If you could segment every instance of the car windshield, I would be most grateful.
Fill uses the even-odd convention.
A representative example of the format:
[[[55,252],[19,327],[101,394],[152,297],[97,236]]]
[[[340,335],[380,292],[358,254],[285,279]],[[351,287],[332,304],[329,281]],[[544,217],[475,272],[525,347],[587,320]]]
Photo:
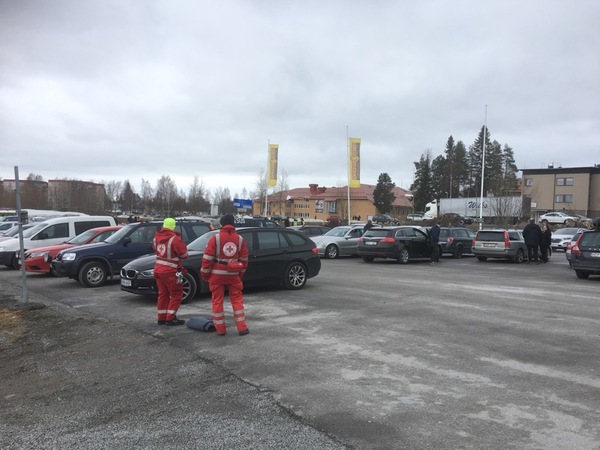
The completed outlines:
[[[48,223],[44,222],[41,223],[36,225],[31,228],[30,228],[23,232],[23,237],[25,238],[29,238],[31,237],[41,230],[42,230],[48,226]]]
[[[209,239],[213,236],[219,232],[217,231],[212,231],[204,234],[190,243],[187,247],[188,247],[188,251],[204,251],[205,248],[208,243]]]
[[[504,232],[502,231],[498,232],[498,231],[493,232],[489,231],[480,231],[477,235],[476,239],[479,241],[498,242],[503,242],[504,240]]]
[[[554,235],[574,235],[576,232],[577,234],[578,229],[574,228],[562,228],[564,229],[560,229],[554,232]]]
[[[600,233],[596,232],[590,232],[588,233],[583,233],[582,237],[580,238],[579,243],[580,246],[589,247],[596,247],[600,246]]]
[[[366,237],[387,237],[389,231],[390,230],[382,228],[378,228],[380,229],[371,229],[367,231],[364,235]]]
[[[348,227],[336,227],[324,234],[324,236],[342,237],[352,228]]]
[[[13,228],[12,228],[4,233],[3,236],[6,237],[12,237],[17,235],[20,227],[16,226]],[[32,227],[32,225],[23,225],[22,228],[24,230],[28,229]]]
[[[112,244],[117,243],[131,231],[131,229],[137,227],[137,225],[135,224],[131,224],[122,228],[109,237],[103,242],[106,242]]]
[[[97,233],[91,229],[90,229],[76,236],[67,242],[67,243],[72,244],[83,244],[93,236]]]

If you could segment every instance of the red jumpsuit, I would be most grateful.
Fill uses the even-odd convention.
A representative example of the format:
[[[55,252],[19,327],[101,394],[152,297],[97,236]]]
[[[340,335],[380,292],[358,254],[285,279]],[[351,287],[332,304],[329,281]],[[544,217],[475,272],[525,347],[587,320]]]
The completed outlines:
[[[155,236],[153,240],[153,248],[156,253],[157,257],[154,269],[154,276],[158,289],[158,299],[157,304],[158,314],[157,318],[159,324],[176,319],[176,314],[181,304],[183,293],[183,287],[182,283],[177,283],[176,273],[182,270],[181,260],[188,257],[187,245],[181,240],[179,233],[167,228],[162,228]]]
[[[218,235],[212,236],[206,247],[203,257],[201,271],[202,278],[209,283],[212,296],[212,321],[219,335],[223,335],[226,331],[224,312],[224,297],[225,287],[227,287],[232,305],[235,323],[238,332],[243,332],[248,330],[245,320],[242,289],[243,289],[242,278],[248,264],[248,250],[246,242],[236,232],[232,225],[224,225],[220,230]],[[231,271],[227,269],[227,262],[238,261],[242,263],[243,267],[242,271]]]

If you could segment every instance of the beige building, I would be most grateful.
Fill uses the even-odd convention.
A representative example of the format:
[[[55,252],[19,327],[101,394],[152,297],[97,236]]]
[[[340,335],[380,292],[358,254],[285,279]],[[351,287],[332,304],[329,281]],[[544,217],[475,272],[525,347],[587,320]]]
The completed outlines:
[[[558,168],[550,167],[543,169],[523,169],[522,184],[523,195],[531,198],[531,209],[533,214],[539,215],[549,211],[562,211],[579,214],[592,218],[600,216],[600,164],[592,167]]]
[[[329,217],[336,216],[342,221],[346,221],[348,214],[348,186],[338,187],[320,187],[316,184],[310,184],[308,188],[295,188],[271,194],[267,197],[268,216],[278,215],[298,219],[307,219],[327,221]],[[360,188],[350,188],[350,217],[356,219],[360,216],[361,220],[366,221],[368,217],[378,213],[374,204],[373,193],[376,185],[361,184]],[[410,191],[397,187],[392,190],[396,198],[392,205],[392,209],[389,214],[394,218],[403,219],[412,211],[412,195]],[[264,214],[265,198],[253,200],[253,214]]]

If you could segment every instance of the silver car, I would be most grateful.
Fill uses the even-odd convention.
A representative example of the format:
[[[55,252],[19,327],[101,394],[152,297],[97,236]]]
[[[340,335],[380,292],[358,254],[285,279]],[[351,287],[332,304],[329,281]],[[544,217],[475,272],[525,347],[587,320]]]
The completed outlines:
[[[333,228],[328,232],[321,236],[316,236],[310,237],[315,243],[320,256],[330,259],[334,259],[340,256],[350,256],[357,255],[358,240],[362,236],[364,225],[360,225],[340,226]]]
[[[490,230],[479,230],[473,242],[472,251],[479,261],[485,261],[489,258],[503,258],[518,263],[522,263],[526,257],[527,253],[527,247],[521,230],[490,229]]]
[[[586,230],[587,229],[581,228],[563,228],[559,229],[552,233],[551,246],[553,250],[561,250],[566,251],[568,243],[572,241],[573,238],[576,234]]]

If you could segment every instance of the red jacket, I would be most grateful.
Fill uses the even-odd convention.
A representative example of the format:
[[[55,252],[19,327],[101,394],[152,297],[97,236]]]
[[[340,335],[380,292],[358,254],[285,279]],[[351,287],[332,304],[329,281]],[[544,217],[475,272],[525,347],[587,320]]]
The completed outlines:
[[[180,238],[181,234],[167,228],[162,228],[154,237],[152,246],[157,256],[156,262],[154,268],[155,272],[163,273],[176,272],[182,269],[181,263],[181,259],[186,259],[188,256],[187,246]]]
[[[226,225],[222,227],[217,235],[211,237],[205,249],[202,261],[201,272],[202,279],[217,284],[227,284],[238,279],[234,277],[242,277],[248,265],[248,250],[247,245],[243,238],[239,236],[232,225]],[[243,267],[242,271],[231,271],[227,270],[227,263],[232,261],[238,261],[242,263]]]

